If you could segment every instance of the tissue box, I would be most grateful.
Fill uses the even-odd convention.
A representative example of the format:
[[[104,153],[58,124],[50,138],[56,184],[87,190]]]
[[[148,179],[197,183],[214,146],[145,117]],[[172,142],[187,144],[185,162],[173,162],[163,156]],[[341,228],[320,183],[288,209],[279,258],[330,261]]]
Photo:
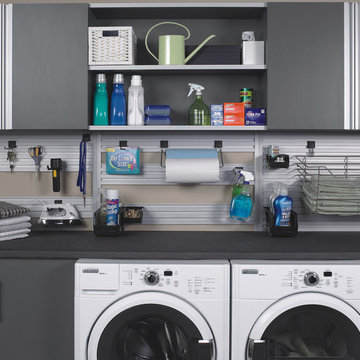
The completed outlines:
[[[106,174],[140,174],[140,149],[137,147],[128,147],[124,148],[117,147],[113,148],[106,148]]]
[[[264,41],[243,41],[242,46],[242,64],[247,65],[263,65],[265,64],[264,57]]]
[[[266,110],[262,108],[258,109],[254,109],[250,108],[252,109],[245,109],[245,125],[249,126],[260,125],[262,125],[260,126],[266,125]]]

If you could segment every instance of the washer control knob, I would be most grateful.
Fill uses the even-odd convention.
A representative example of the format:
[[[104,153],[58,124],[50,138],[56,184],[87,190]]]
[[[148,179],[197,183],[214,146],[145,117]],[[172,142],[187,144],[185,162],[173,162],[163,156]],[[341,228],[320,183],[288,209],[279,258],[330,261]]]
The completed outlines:
[[[304,277],[304,281],[307,286],[314,286],[318,285],[320,280],[319,275],[315,272],[307,272]]]
[[[160,280],[160,277],[158,273],[154,271],[148,271],[144,276],[145,283],[152,286],[158,284]]]

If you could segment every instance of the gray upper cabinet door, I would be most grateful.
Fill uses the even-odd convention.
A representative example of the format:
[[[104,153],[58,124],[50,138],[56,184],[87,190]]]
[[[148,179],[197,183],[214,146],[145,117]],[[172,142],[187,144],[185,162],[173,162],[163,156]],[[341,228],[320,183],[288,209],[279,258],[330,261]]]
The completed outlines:
[[[13,4],[13,42],[12,62],[13,66],[12,101],[12,129],[84,129],[88,127],[88,69],[87,54],[88,4]]]
[[[267,92],[268,100],[268,129],[344,129],[344,3],[269,3],[268,8],[268,37],[267,46],[268,88]]]

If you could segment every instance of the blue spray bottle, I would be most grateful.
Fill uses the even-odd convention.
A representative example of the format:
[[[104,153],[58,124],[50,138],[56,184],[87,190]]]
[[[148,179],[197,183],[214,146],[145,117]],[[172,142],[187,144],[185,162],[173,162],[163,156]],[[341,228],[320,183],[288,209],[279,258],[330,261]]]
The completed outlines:
[[[290,221],[291,213],[293,205],[293,200],[288,195],[288,190],[287,188],[283,183],[280,189],[279,194],[273,201],[273,205],[275,216],[275,225],[278,226],[291,226]]]
[[[113,89],[111,98],[110,117],[110,125],[127,125],[126,116],[126,100],[124,88],[124,78],[122,74],[115,74],[113,80]]]
[[[244,171],[241,169],[236,169],[236,176],[232,191],[232,198],[230,206],[230,218],[246,221],[250,216],[252,212],[253,206],[253,201],[251,193],[250,185],[250,181],[254,180],[254,175],[250,172]]]

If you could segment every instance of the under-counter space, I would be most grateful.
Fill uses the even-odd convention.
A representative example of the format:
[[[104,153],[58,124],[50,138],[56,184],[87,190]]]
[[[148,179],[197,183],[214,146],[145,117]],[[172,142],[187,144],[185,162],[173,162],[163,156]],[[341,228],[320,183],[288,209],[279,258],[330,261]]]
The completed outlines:
[[[292,238],[274,238],[262,232],[125,232],[119,237],[97,237],[93,232],[73,231],[32,231],[30,238],[0,242],[0,258],[68,259],[89,258],[150,259],[240,259],[327,260],[360,259],[360,241],[359,234],[355,232],[302,232]]]

